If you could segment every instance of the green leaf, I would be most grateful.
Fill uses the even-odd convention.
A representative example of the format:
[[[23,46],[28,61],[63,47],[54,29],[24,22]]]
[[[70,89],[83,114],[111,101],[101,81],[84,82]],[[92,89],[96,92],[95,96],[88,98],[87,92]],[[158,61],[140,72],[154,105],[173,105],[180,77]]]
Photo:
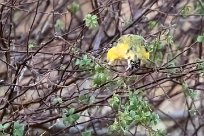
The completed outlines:
[[[79,65],[80,63],[80,59],[77,59],[75,63],[75,65]]]
[[[4,127],[1,123],[0,125],[0,131],[3,131],[4,129]]]
[[[82,132],[81,136],[92,136],[91,133],[91,131],[84,131],[86,132]]]
[[[96,15],[87,14],[84,19],[85,23],[86,26],[91,29],[96,28],[98,24],[97,17]]]
[[[63,98],[57,97],[53,99],[53,103],[54,105],[57,104],[61,104],[63,102],[62,99]]]
[[[196,70],[199,70],[199,73],[203,75],[204,75],[204,64],[203,60],[199,59],[198,58],[196,65]]]
[[[114,109],[118,109],[120,102],[119,96],[118,95],[114,93],[111,99],[110,98],[108,102],[110,106]]]
[[[32,49],[34,47],[33,43],[29,43],[28,45],[28,49]]]
[[[162,62],[163,55],[162,52],[157,52],[155,56],[155,61],[154,62],[158,64],[161,64]]]
[[[65,29],[64,28],[64,22],[63,24],[62,20],[58,19],[57,20],[55,24],[55,30],[58,31]]]
[[[157,22],[155,21],[149,21],[148,23],[148,27],[149,29],[153,29],[155,26],[156,28]]]
[[[75,13],[79,10],[79,4],[75,3],[77,2],[73,2],[69,5],[68,5],[67,9],[72,13],[76,14]]]
[[[8,123],[4,124],[5,125],[1,124],[0,125],[0,131],[4,131],[5,129],[9,127],[10,124]]]
[[[204,7],[203,9],[204,5],[204,2],[202,1],[194,1],[197,3],[194,4],[194,8],[197,14],[204,14]]]
[[[20,123],[18,122],[20,121],[16,121],[15,123],[14,121],[13,132],[13,136],[23,136],[24,135],[24,131],[25,127],[24,124]]]
[[[159,115],[155,113],[152,113],[151,116],[151,124],[154,125],[158,124],[160,121]]]
[[[95,75],[93,77],[93,83],[95,86],[99,86],[105,83],[106,83],[107,79],[107,75],[104,73],[95,73]]]
[[[189,98],[195,99],[197,96],[197,92],[195,90],[191,89],[190,89],[186,83],[183,83],[182,85],[182,89],[185,95],[191,97]]]
[[[156,39],[149,43],[149,46],[147,46],[148,51],[153,53],[150,54],[150,57],[151,61],[157,64],[163,63],[162,62],[163,55],[161,51],[161,50],[163,47],[163,46],[160,40],[158,39]]]
[[[152,131],[152,125],[156,125],[160,120],[159,121],[159,116],[155,113],[151,111],[150,107],[148,104],[141,95],[140,90],[139,92],[137,91],[132,92],[130,91],[128,95],[129,96],[126,103],[123,105],[121,105],[120,110],[119,110],[114,123],[110,126],[110,130],[115,132],[123,132],[123,134],[129,129],[130,125],[134,125],[132,124],[138,125],[142,125],[146,127],[146,128],[150,128],[149,131]],[[118,98],[113,95],[113,97],[109,100],[109,104],[111,104],[113,105],[115,101],[119,103],[119,102],[121,103]]]
[[[105,68],[97,64],[95,67],[95,72],[100,73],[104,72]]]
[[[192,8],[191,6],[187,5],[183,7],[181,11],[181,15],[184,17],[185,17],[191,12]]]
[[[94,64],[90,58],[86,55],[84,55],[80,58],[82,59],[77,59],[75,63],[75,65],[80,66],[78,67],[82,70],[93,69],[94,68]]]
[[[197,38],[197,42],[198,42],[202,43],[204,40],[204,35],[199,35]]]
[[[71,125],[75,122],[80,118],[80,115],[78,114],[74,114],[75,110],[74,108],[72,108],[64,110],[64,112],[62,116],[63,120],[63,123],[66,125]]]
[[[150,130],[149,136],[165,136],[163,131],[162,133],[162,130],[155,130],[157,131],[152,130],[151,132]]]
[[[109,127],[109,130],[112,131],[116,131],[120,130],[120,126],[119,122],[115,119],[114,123]]]
[[[72,114],[76,111],[75,110],[74,108],[70,108],[68,111],[68,114]]]
[[[84,104],[88,104],[90,101],[90,96],[86,95],[80,95],[79,97],[79,101]]]
[[[169,33],[167,33],[165,37],[166,43],[169,45],[173,45],[174,41],[173,40],[173,36]],[[161,49],[161,48],[160,47],[160,49]]]
[[[70,116],[71,120],[73,120],[73,122],[77,121],[80,117],[80,115],[78,114],[72,114],[74,115]]]

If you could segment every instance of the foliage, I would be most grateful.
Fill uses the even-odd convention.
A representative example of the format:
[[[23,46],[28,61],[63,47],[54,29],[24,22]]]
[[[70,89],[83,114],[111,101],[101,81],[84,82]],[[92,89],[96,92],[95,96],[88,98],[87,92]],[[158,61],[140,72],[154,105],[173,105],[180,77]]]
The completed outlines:
[[[61,19],[57,19],[56,23],[55,24],[55,30],[58,32],[62,30],[63,30],[64,26],[64,24],[62,20]]]
[[[156,39],[150,42],[147,48],[150,53],[151,51],[150,59],[151,61],[158,65],[158,64],[162,63],[162,59],[163,55],[161,51],[160,51],[162,47],[162,42],[158,39],[156,37]]]
[[[196,12],[196,13],[201,14],[203,14],[204,12],[204,4],[203,0],[199,0],[201,1],[195,1],[194,8]]]
[[[180,69],[176,67],[176,63],[177,62],[173,61],[167,64],[169,65],[165,68],[167,68],[166,72],[167,70],[167,75],[169,76],[173,74],[178,73]]]
[[[33,50],[31,49],[35,46],[34,45],[31,41],[28,45],[28,49],[31,50]]]
[[[152,126],[157,124],[159,121],[159,116],[151,110],[150,106],[145,102],[143,97],[141,96],[135,91],[136,92],[130,92],[128,96],[128,100],[124,103],[124,106],[123,103],[119,109],[118,107],[118,113],[113,124],[110,126],[110,130],[113,131],[125,133],[131,125],[141,125],[147,128],[151,128]],[[119,98],[116,98],[119,96],[114,95],[109,102],[110,106],[115,109],[115,105],[117,106],[119,102]],[[148,130],[151,131],[151,130],[152,129]]]
[[[75,65],[80,66],[78,67],[82,70],[88,70],[94,68],[94,64],[90,58],[86,55],[83,55],[81,59],[77,59],[75,63]]]
[[[111,99],[110,98],[108,102],[110,106],[114,109],[118,109],[119,107],[120,102],[119,95],[118,95],[114,93]]]
[[[96,28],[98,24],[97,17],[96,15],[87,14],[84,19],[86,27],[88,27],[90,29]]]
[[[53,103],[54,105],[57,104],[61,104],[63,102],[62,99],[63,98],[57,97],[53,99]]]
[[[181,15],[184,17],[188,17],[186,16],[192,11],[192,7],[188,5],[187,5],[183,7],[181,11]]]
[[[6,135],[4,132],[9,126],[11,124],[7,123],[5,124],[0,124],[0,136]]]
[[[197,95],[197,92],[194,90],[189,88],[187,84],[185,83],[182,84],[182,89],[185,95],[191,98],[191,99],[195,99]]]
[[[102,67],[98,65],[96,65],[95,68],[95,73],[93,77],[93,82],[94,86],[99,86],[107,82],[108,78],[107,77],[107,73],[105,69],[105,68]]]
[[[163,131],[161,130],[158,130],[154,131],[150,131],[149,136],[165,136]]]
[[[86,130],[88,131],[82,132],[81,136],[92,136],[91,133],[91,131],[90,131]]]
[[[197,42],[201,43],[204,42],[204,35],[199,35],[197,38]]]
[[[91,97],[87,95],[80,95],[79,98],[79,102],[85,104],[89,104],[91,100]]]
[[[67,108],[69,109],[65,109],[63,112],[62,119],[63,117],[63,123],[68,126],[73,124],[74,123],[79,119],[80,115],[76,113],[75,114],[75,109],[73,108]]]
[[[107,82],[108,78],[106,69],[100,65],[96,64],[89,58],[88,57],[87,55],[83,55],[81,59],[77,59],[75,63],[75,65],[80,66],[78,67],[82,70],[92,70],[89,72],[93,75],[92,79],[93,77],[93,85],[96,87],[101,85]]]
[[[196,68],[203,77],[204,74],[204,64],[203,60],[199,59],[198,59],[196,64]]]
[[[13,134],[11,135],[16,136],[23,136],[24,135],[24,131],[25,127],[24,124],[20,123],[18,122],[20,121],[15,121],[17,122],[14,122],[13,130]]]
[[[95,86],[99,86],[105,83],[106,83],[107,79],[107,75],[104,73],[100,73],[102,72],[98,73],[98,72],[94,74],[93,78],[93,82]]]
[[[75,14],[79,9],[79,4],[75,3],[77,2],[73,2],[69,5],[68,5],[67,9],[72,13]]]
[[[151,21],[149,21],[148,24],[148,28],[151,29],[155,28],[157,24],[157,22],[153,20]]]

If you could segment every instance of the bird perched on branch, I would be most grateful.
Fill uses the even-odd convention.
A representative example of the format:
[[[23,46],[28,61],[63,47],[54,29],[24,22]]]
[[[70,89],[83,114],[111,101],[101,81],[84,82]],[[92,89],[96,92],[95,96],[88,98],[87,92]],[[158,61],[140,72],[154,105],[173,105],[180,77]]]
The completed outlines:
[[[127,69],[133,68],[134,67],[139,68],[141,62],[141,60],[143,64],[144,63],[149,59],[150,55],[150,53],[146,50],[145,45],[145,39],[141,36],[132,34],[128,34],[120,37],[116,43],[116,46],[114,46],[108,50],[107,55],[107,62],[108,60],[109,64],[113,64],[115,61],[120,60],[127,60],[128,62],[128,67]]]

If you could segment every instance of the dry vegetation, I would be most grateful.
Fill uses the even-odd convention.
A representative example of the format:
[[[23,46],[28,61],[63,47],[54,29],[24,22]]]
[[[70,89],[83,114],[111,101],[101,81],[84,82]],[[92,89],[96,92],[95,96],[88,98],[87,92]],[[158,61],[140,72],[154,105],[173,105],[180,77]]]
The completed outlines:
[[[68,8],[72,4],[73,0],[0,0],[0,125],[10,124],[4,131],[3,134],[11,135],[15,130],[13,123],[17,121],[25,126],[23,135],[83,135],[85,131],[91,132],[91,135],[122,135],[122,133],[118,134],[109,132],[109,127],[114,121],[117,116],[117,111],[112,108],[108,102],[112,98],[113,94],[117,94],[121,101],[122,106],[127,100],[129,91],[136,92],[141,91],[145,101],[151,105],[152,112],[158,113],[161,121],[154,127],[159,129],[164,130],[164,135],[175,136],[200,136],[204,135],[203,99],[204,97],[202,93],[204,89],[203,80],[203,47],[202,42],[197,42],[196,37],[203,34],[203,25],[204,1],[200,0],[105,0],[74,0],[80,7],[75,13]],[[113,66],[108,65],[105,57],[107,51],[122,34],[137,34],[143,36],[149,44],[154,41],[159,42],[152,46],[161,46],[151,53],[154,59],[146,65],[142,65],[139,70],[125,71],[126,65],[122,62],[117,65]],[[76,64],[76,59],[80,60],[85,55],[91,60],[91,64],[98,65],[108,72],[106,82],[96,86],[93,85],[95,67],[81,68]],[[80,115],[80,118],[69,125],[63,124],[64,109],[74,108],[73,115]],[[139,136],[148,135],[147,128],[140,125],[132,125],[126,135],[135,135]],[[89,29],[85,24],[84,17],[89,13],[97,16],[98,26],[93,29]],[[113,82],[119,81],[126,85],[121,87]]]

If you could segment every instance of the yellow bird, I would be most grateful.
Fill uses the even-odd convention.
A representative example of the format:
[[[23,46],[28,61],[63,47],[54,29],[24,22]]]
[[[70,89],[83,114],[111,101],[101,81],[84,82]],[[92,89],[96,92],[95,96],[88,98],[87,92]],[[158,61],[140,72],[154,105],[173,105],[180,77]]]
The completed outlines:
[[[108,50],[107,55],[107,62],[108,60],[109,64],[113,64],[116,60],[128,60],[128,63],[132,61],[141,60],[144,62],[149,59],[150,54],[149,53],[145,48],[144,42],[144,38],[142,36],[130,34],[128,34],[120,37],[117,42],[116,46],[114,46]]]

